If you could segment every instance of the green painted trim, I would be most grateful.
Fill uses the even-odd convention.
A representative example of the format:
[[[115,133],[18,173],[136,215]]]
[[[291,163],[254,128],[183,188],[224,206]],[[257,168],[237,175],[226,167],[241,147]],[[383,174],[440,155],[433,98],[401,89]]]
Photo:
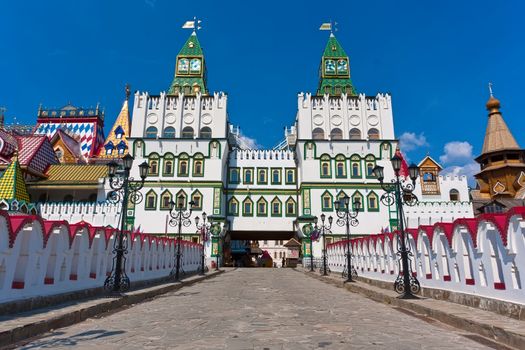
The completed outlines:
[[[242,203],[242,216],[245,217],[253,217],[254,213],[254,204],[252,199],[248,197],[244,199],[244,200]],[[251,211],[248,213],[246,213],[245,209],[245,205],[246,203],[250,203],[251,205]]]
[[[229,216],[239,216],[239,204],[240,204],[238,200],[233,196],[228,201],[228,205],[227,212]],[[231,203],[234,202],[238,205],[236,206],[237,210],[235,211],[231,211]]]
[[[178,207],[178,199],[181,194],[183,195],[185,199],[184,200],[184,204],[182,208],[185,210],[187,209],[188,203],[188,197],[187,193],[183,190],[182,189],[178,191],[175,197],[175,199],[174,201]]]
[[[269,189],[238,189],[240,188],[232,189],[228,189],[228,188],[224,190],[228,194],[234,194],[241,195],[239,194],[261,195],[293,195],[297,193],[298,192],[294,189],[285,190]]]
[[[285,167],[285,184],[295,184],[297,179],[296,169],[294,168],[289,167]],[[289,182],[288,179],[288,173],[291,171],[293,174],[293,181]]]
[[[202,193],[197,189],[191,194],[191,197],[190,197],[193,202],[194,198],[194,195],[200,195],[201,200],[200,201],[200,206],[191,208],[196,211],[201,211],[202,209],[203,200],[204,200]]]
[[[377,184],[365,183],[332,183],[334,182],[328,183],[305,183],[301,184],[301,189],[376,189],[380,190],[382,188],[377,180]]]
[[[361,179],[362,177],[362,167],[361,160],[354,160],[350,159],[350,178],[355,179]],[[353,170],[353,165],[356,164],[358,165],[358,175],[354,175]]]
[[[303,203],[303,215],[310,215],[311,213],[311,194],[310,189],[302,189],[301,192],[301,196]],[[308,195],[305,194],[308,193]]]
[[[351,199],[351,203],[354,203],[357,196],[360,196],[361,200],[361,207],[359,210],[359,212],[364,212],[365,210],[365,204],[364,206],[365,196],[358,190],[357,190],[352,194]],[[354,211],[355,209],[352,204],[352,210]]]
[[[290,196],[285,202],[285,216],[288,217],[295,217],[297,212],[297,202]],[[293,213],[289,213],[288,210],[288,204],[289,202],[293,202],[294,204],[294,211]]]
[[[333,210],[333,204],[334,202],[333,195],[327,190],[321,194],[321,207],[323,212],[332,212]],[[330,198],[330,202],[329,200],[330,206],[331,207],[325,207],[325,204],[324,199],[326,196],[327,194]]]
[[[171,192],[167,189],[163,191],[160,196],[159,210],[164,211],[170,210],[170,207],[164,207],[163,204],[163,198],[165,194],[169,194],[170,200],[170,202],[173,198]]]
[[[271,202],[270,204],[271,206],[271,216],[274,217],[282,217],[282,202],[278,197],[274,197]],[[279,211],[278,213],[274,213],[273,208],[273,204],[275,203],[278,202],[279,204]]]
[[[195,153],[192,159],[192,176],[195,177],[204,177],[205,171],[205,159],[203,154],[201,153]],[[201,168],[202,172],[199,174],[195,173],[195,165],[197,161],[202,161],[202,165]]]
[[[146,193],[145,197],[144,206],[144,210],[149,211],[153,211],[157,209],[158,194],[153,190],[151,189]],[[148,202],[148,196],[151,194],[153,194],[155,199],[155,203],[154,207],[149,207],[147,206]]]
[[[179,156],[177,163],[177,176],[180,177],[188,177],[190,172],[190,158],[181,158],[181,156]],[[184,173],[181,172],[181,162],[184,162],[182,161],[186,161],[187,164],[186,168],[186,172]]]
[[[372,191],[367,195],[366,200],[367,198],[367,210],[370,212],[379,212],[380,210],[379,196],[373,191]],[[372,208],[370,205],[370,197],[371,197],[374,196],[376,200],[376,208]]]
[[[335,178],[341,179],[342,178],[347,178],[347,170],[346,165],[347,167],[346,160],[335,160],[335,166],[334,164],[335,172]],[[343,174],[341,175],[338,174],[338,164],[339,164],[342,163],[343,165]]]
[[[146,180],[143,187],[150,187],[154,188],[159,187],[198,187],[209,188],[222,187],[224,183],[220,182],[196,181],[192,181],[188,183],[188,181],[170,181],[172,180],[165,181],[159,180],[161,181],[150,181]]]
[[[256,202],[257,208],[257,216],[260,217],[267,217],[268,215],[268,202],[264,199],[266,198],[262,197]],[[264,203],[265,205],[265,209],[264,213],[260,213],[259,209],[259,205],[260,203]]]
[[[268,167],[257,167],[257,184],[268,184]],[[265,181],[261,182],[260,180],[260,176],[259,176],[261,172],[264,172],[265,174]]]
[[[303,160],[306,160],[307,146],[310,144],[312,144],[313,148],[313,152],[314,156],[313,159],[317,159],[317,150],[316,143],[313,141],[306,141],[303,146],[303,152],[304,150],[303,156]]]
[[[282,168],[271,167],[270,169],[271,179],[271,184],[274,185],[281,185],[282,183]],[[277,182],[274,181],[274,171],[275,171],[278,170],[279,172],[279,181]]]
[[[211,156],[211,151],[213,143],[216,143],[218,146],[218,155],[219,155],[218,159],[221,159],[222,157],[222,146],[219,140],[217,139],[211,139],[208,145],[208,155],[204,157],[210,160]]]
[[[241,174],[240,167],[232,167],[228,168],[228,183],[231,184],[240,184],[241,182]],[[232,181],[231,176],[233,172],[237,172],[237,181]]]
[[[330,156],[326,154],[322,154],[319,160],[319,174],[320,178],[332,178],[332,164]],[[323,164],[324,164],[327,163],[328,165],[328,173],[327,175],[323,174]]]
[[[254,176],[255,174],[254,167],[244,167],[243,170],[243,175],[242,180],[243,178],[243,184],[254,184]],[[247,171],[250,171],[251,173],[251,181],[246,181],[246,177]]]

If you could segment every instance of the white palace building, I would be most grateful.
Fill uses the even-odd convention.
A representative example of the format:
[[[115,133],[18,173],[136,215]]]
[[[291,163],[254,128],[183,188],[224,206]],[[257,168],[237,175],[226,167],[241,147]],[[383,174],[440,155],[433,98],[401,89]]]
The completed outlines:
[[[267,250],[278,266],[286,253],[283,244],[293,237],[303,243],[303,257],[310,254],[309,229],[314,216],[335,216],[334,201],[344,196],[361,199],[362,207],[358,217],[359,225],[350,229],[353,237],[394,231],[397,227],[396,207],[383,205],[380,200],[383,191],[371,170],[378,164],[385,168],[385,182],[394,177],[390,159],[397,151],[398,141],[395,137],[392,98],[388,93],[371,96],[356,92],[351,80],[349,57],[332,33],[321,56],[319,85],[315,93],[298,93],[295,124],[285,130],[285,140],[275,149],[245,149],[239,130],[230,123],[228,117],[228,94],[208,91],[206,63],[197,35],[193,32],[177,55],[175,76],[167,92],[156,94],[137,91],[134,96],[129,135],[119,134],[129,144],[129,153],[135,157],[132,176],[139,178],[137,165],[147,160],[150,168],[142,193],[144,197],[142,203],[130,207],[127,214],[129,227],[141,227],[144,232],[171,236],[177,233],[177,228],[169,225],[170,202],[182,203],[183,208],[195,201],[192,217],[205,212],[224,227],[220,235],[212,235],[205,248],[208,262],[215,260],[217,254],[231,264],[238,252],[258,246],[259,250]],[[420,203],[406,210],[408,227],[473,217],[466,178],[440,174],[441,168],[430,156],[419,162],[420,174],[415,192]],[[98,225],[116,224],[106,219],[72,210],[65,216],[58,204],[41,205],[43,218],[54,219],[96,221]],[[327,237],[327,243],[334,243],[344,238],[346,228],[337,226],[334,221],[331,232]],[[191,226],[183,227],[183,236],[195,242],[202,242],[193,222]],[[99,180],[98,201],[110,189],[106,182]],[[313,255],[318,258],[321,254],[321,242],[316,240],[313,244]],[[106,144],[105,149],[110,155],[114,150]]]

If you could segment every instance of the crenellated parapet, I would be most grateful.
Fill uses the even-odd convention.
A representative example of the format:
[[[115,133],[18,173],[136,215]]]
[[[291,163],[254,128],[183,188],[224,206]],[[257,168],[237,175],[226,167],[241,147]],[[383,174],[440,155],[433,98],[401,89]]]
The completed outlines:
[[[432,225],[424,225],[408,230],[410,247],[413,257],[411,261],[413,274],[417,276],[422,287],[453,291],[484,297],[498,299],[525,305],[525,295],[524,291],[525,275],[522,270],[525,265],[525,207],[517,207],[504,214],[484,214],[475,218],[457,219],[452,222],[439,222]],[[398,232],[378,234],[351,240],[354,264],[360,275],[367,278],[393,282],[401,269],[398,263]],[[342,271],[346,262],[345,258],[346,241],[340,241],[327,246],[330,267],[332,271]]]
[[[94,225],[119,227],[119,220],[121,213],[121,205],[105,201],[106,202],[47,202],[38,204],[38,209],[42,218],[46,220],[65,220],[69,222],[78,222],[83,221],[88,222]]]
[[[101,287],[111,271],[113,258],[113,246],[118,230],[108,227],[92,225],[84,221],[72,224],[64,220],[46,220],[34,215],[10,215],[5,211],[0,210],[0,303],[32,297],[58,294],[85,289]],[[174,266],[177,241],[172,238],[154,236],[149,234],[126,232],[125,240],[129,243],[125,270],[132,282],[151,280],[165,277],[169,275]],[[199,244],[181,240],[182,260],[182,268],[186,273],[198,270],[199,260],[203,247]]]
[[[262,161],[267,160],[294,160],[294,152],[287,150],[235,150],[230,153],[230,160],[260,160]]]

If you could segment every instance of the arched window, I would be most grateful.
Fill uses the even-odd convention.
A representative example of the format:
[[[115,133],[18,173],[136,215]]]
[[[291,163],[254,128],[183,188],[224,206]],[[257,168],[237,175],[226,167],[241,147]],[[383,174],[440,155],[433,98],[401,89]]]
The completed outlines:
[[[169,210],[170,208],[170,204],[172,200],[172,194],[167,190],[166,190],[162,193],[161,198],[160,209],[163,210]]]
[[[455,189],[451,189],[449,193],[450,199],[450,201],[460,201],[460,196],[459,191]]]
[[[356,128],[352,128],[349,133],[349,136],[350,140],[357,140],[361,139],[361,132],[360,130]]]
[[[272,169],[272,176],[271,183],[274,184],[281,184],[281,169]]]
[[[164,164],[163,171],[163,175],[166,176],[172,176],[174,171],[174,159],[173,155],[168,153],[164,155],[164,159],[163,166]]]
[[[379,211],[379,200],[377,195],[375,192],[371,192],[367,197],[368,201],[368,211]]]
[[[276,197],[272,200],[271,204],[272,208],[271,211],[271,215],[274,216],[281,216],[281,208],[282,204],[280,200]]]
[[[312,136],[314,140],[324,140],[325,138],[324,130],[321,128],[315,128],[312,132]]]
[[[206,127],[201,128],[200,133],[200,138],[207,139],[211,139],[212,135],[212,131],[211,128],[206,126]]]
[[[244,171],[243,178],[243,183],[246,184],[252,184],[254,183],[253,174],[253,168],[244,168],[243,171]]]
[[[166,138],[175,138],[175,131],[174,127],[169,126],[164,129],[163,137]]]
[[[197,154],[194,156],[193,163],[193,176],[199,177],[204,176],[204,158],[202,154]]]
[[[106,155],[111,155],[114,148],[114,144],[110,141],[104,146],[106,153]],[[63,153],[60,149],[61,148],[57,148],[57,150],[55,150],[55,154],[56,154],[58,159],[61,161],[63,154]],[[62,156],[61,155],[59,158],[59,150],[62,154]]]
[[[351,177],[354,178],[360,178],[361,176],[361,160],[359,156],[357,155],[353,155],[350,160],[351,168]]]
[[[246,198],[243,202],[243,216],[253,216],[253,202],[250,198]]]
[[[325,191],[322,195],[321,199],[322,203],[322,210],[325,211],[332,211],[333,205],[333,196],[327,191]]]
[[[186,127],[184,127],[182,131],[182,138],[185,139],[193,139],[194,135],[194,131],[192,127],[188,126]]]
[[[330,134],[330,139],[333,140],[341,140],[343,138],[343,134],[341,129],[337,128],[333,128]]]
[[[182,154],[179,156],[178,165],[178,176],[187,176],[189,175],[189,171],[188,166],[189,158],[187,154]]]
[[[145,138],[156,138],[158,134],[158,131],[156,127],[152,126],[151,126],[146,129],[146,133]]]
[[[229,200],[228,205],[228,214],[234,216],[238,216],[238,205],[239,203],[235,197],[233,197]]]
[[[346,176],[346,160],[344,156],[342,155],[338,155],[335,160],[336,179],[337,178],[345,178]]]
[[[360,207],[359,211],[364,211],[364,207],[365,207],[364,203],[363,196],[360,192],[356,191],[353,195],[351,199],[352,206],[352,210],[356,211],[355,203],[358,202],[360,202]]]
[[[366,175],[367,178],[375,178],[373,172],[374,167],[375,169],[376,164],[376,160],[374,156],[373,155],[369,155],[365,157]]]
[[[177,193],[176,198],[176,204],[177,208],[181,208],[186,209],[187,205],[187,195],[184,190],[181,190]]]
[[[200,191],[196,190],[192,193],[192,194],[191,198],[194,203],[193,211],[194,210],[202,210],[202,195]]]
[[[374,128],[372,128],[368,130],[368,139],[372,140],[379,139],[379,133],[378,129]]]
[[[286,202],[286,216],[295,216],[296,212],[296,203],[294,199],[290,197],[289,198]]]
[[[154,210],[156,209],[156,205],[157,195],[153,190],[150,190],[146,195],[145,205],[145,209],[148,210]]]
[[[262,197],[258,200],[257,205],[257,216],[267,216],[267,201]]]
[[[330,156],[326,155],[322,155],[320,161],[320,168],[321,166],[320,173],[321,177],[325,178],[330,177],[331,177],[331,161]]]
[[[158,175],[159,161],[159,156],[156,154],[151,154],[148,159],[148,163],[149,167],[148,171],[148,175]]]

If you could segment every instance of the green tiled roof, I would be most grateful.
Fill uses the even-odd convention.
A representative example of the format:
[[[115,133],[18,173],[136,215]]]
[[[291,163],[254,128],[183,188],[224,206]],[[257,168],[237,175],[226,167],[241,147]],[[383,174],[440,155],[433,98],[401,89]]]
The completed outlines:
[[[344,50],[337,40],[335,36],[331,34],[325,48],[323,56],[326,57],[348,57]]]
[[[321,60],[320,71],[320,78],[317,91],[317,95],[323,95],[327,93],[330,95],[338,95],[342,94],[355,95],[357,94],[350,77],[349,57],[348,56],[334,35],[331,33],[327,43]],[[344,74],[336,74],[335,70],[331,75],[325,77],[324,71],[325,67],[324,66],[326,59],[334,60],[336,62],[341,59],[347,60],[348,67]]]
[[[169,95],[177,94],[182,91],[187,95],[195,95],[194,87],[197,85],[201,94],[208,94],[206,79],[206,70],[205,61],[202,48],[195,32],[193,32],[182,47],[177,56],[175,71],[175,75],[168,91]],[[177,65],[180,58],[197,58],[197,57],[201,59],[201,72],[198,74],[177,74]],[[189,92],[184,89],[185,85],[189,87]]]

